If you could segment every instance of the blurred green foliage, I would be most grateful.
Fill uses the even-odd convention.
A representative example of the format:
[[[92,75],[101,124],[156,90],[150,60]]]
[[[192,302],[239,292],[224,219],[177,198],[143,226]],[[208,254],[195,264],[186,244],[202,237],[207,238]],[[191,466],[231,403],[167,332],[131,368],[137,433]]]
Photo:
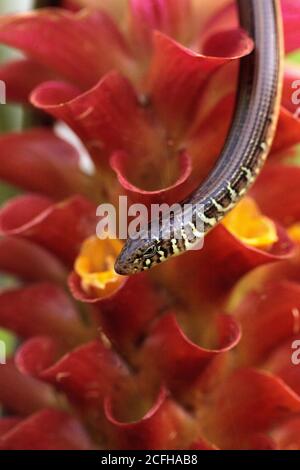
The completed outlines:
[[[13,354],[17,345],[18,340],[17,339],[13,334],[6,330],[2,329],[0,329],[0,341],[4,342],[5,344],[6,354],[6,358],[9,359]]]
[[[286,164],[296,165],[300,165],[300,145],[298,145],[293,149],[293,153],[285,159]],[[287,59],[288,64],[299,66],[300,64],[300,50],[297,50],[297,51],[287,55],[286,59]]]
[[[5,104],[0,106],[0,133],[4,133],[9,131],[16,130],[20,129],[22,120],[22,110],[18,105]],[[12,59],[11,58],[16,54],[12,50],[3,46],[0,46],[0,64]]]
[[[17,130],[21,129],[22,123],[22,110],[19,106],[8,104],[4,105],[0,105],[0,132],[4,133],[8,131]],[[12,12],[23,11],[31,7],[35,2],[31,0],[0,0],[0,14],[8,13]],[[21,55],[16,51],[6,47],[0,45],[0,64],[6,61],[11,60],[16,57]]]
[[[292,53],[287,56],[288,63],[289,62],[291,62],[296,64],[300,64],[300,50],[297,51]]]
[[[6,104],[4,105],[0,105],[0,133],[21,130],[23,114],[21,107],[16,105]],[[0,5],[0,13],[19,10],[21,9],[28,8],[29,2],[28,0],[1,0]],[[17,339],[15,335],[4,329],[0,329],[0,341],[4,341],[6,348],[6,352],[8,359],[13,353],[17,344]],[[17,193],[16,189],[6,183],[0,182],[0,205]],[[16,285],[16,279],[7,275],[0,275],[0,290],[10,288]],[[0,64],[15,57],[17,53],[6,47],[0,46]]]

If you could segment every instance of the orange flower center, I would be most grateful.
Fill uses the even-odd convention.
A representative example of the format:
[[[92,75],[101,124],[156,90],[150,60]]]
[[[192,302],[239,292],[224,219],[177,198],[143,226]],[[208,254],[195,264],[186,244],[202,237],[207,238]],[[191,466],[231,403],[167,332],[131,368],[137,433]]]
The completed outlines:
[[[262,214],[254,200],[249,197],[246,197],[240,202],[234,210],[227,215],[223,221],[224,226],[235,236],[248,245],[258,248],[267,248],[274,244],[278,239],[277,231],[274,222]]]
[[[83,242],[80,253],[75,262],[75,271],[81,279],[81,284],[84,291],[88,293],[92,292],[102,297],[107,296],[117,289],[122,282],[124,278],[120,276],[115,272],[114,267],[115,260],[122,248],[122,243],[118,240],[113,240],[109,239],[101,240],[94,235]]]
[[[300,243],[300,223],[298,222],[292,225],[288,228],[288,234],[292,240],[296,242],[296,243]]]

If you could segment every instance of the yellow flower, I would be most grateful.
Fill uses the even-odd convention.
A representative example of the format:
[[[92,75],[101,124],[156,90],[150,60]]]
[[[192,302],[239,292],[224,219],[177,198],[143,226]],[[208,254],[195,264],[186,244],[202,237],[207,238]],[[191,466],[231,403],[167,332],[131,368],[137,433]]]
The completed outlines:
[[[252,198],[247,197],[242,200],[232,212],[227,215],[223,222],[224,226],[235,236],[245,243],[256,248],[268,248],[278,241],[278,237],[276,227],[273,221],[268,218],[261,213],[258,206]]]
[[[108,239],[102,240],[98,239],[96,236],[92,236],[83,243],[80,253],[75,262],[75,271],[81,279],[81,283],[83,290],[87,293],[95,292],[100,296],[105,296],[110,294],[118,288],[123,281],[123,278],[116,273],[114,269],[114,262],[122,247],[121,241]]]

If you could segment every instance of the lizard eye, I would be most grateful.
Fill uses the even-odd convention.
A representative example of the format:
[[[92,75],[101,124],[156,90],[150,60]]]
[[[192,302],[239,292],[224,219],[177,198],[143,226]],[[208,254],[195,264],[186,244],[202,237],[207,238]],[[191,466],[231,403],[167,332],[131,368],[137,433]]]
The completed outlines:
[[[144,257],[147,258],[151,258],[157,253],[157,249],[155,245],[152,245],[146,249],[143,254]]]

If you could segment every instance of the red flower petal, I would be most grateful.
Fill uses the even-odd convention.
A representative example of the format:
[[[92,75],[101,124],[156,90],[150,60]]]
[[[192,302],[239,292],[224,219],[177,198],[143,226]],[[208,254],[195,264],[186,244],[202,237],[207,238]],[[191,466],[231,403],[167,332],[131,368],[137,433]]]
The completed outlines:
[[[12,199],[0,210],[0,231],[6,235],[16,235],[39,244],[51,251],[68,263],[72,263],[78,253],[80,246],[84,239],[94,232],[96,225],[95,208],[89,201],[79,196],[74,197],[54,205],[50,199],[32,195],[26,195]]]
[[[300,382],[299,365],[293,363],[292,356],[295,351],[292,346],[294,342],[299,340],[299,327],[297,317],[298,313],[296,307],[293,311],[295,316],[294,320],[295,332],[294,330],[295,336],[291,336],[290,339],[282,343],[269,357],[267,362],[262,366],[273,373],[279,377],[292,389],[299,395],[300,393]]]
[[[297,321],[293,312],[300,310],[300,287],[297,283],[285,281],[266,284],[256,292],[250,292],[242,301],[234,313],[235,316],[241,324],[243,333],[241,342],[238,346],[238,358],[240,364],[253,365],[265,360],[273,349],[286,340],[293,337]],[[289,351],[290,359],[292,352],[290,347]]]
[[[94,446],[87,433],[78,421],[67,413],[48,409],[35,414],[23,421],[8,432],[0,439],[0,449],[5,450],[85,450],[92,449]]]
[[[140,0],[130,0],[131,28],[133,47],[138,50],[139,54],[145,59],[145,54],[149,54],[152,48],[153,30],[160,31],[184,44],[191,35],[191,30],[190,26],[192,19],[191,0],[167,0],[163,1],[157,0],[145,0],[141,2]]]
[[[78,11],[79,9],[84,7],[97,8],[102,10],[106,12],[117,21],[121,22],[123,18],[127,11],[128,6],[127,1],[129,0],[62,0],[62,4],[64,8],[68,8],[74,11]]]
[[[288,149],[292,146],[298,144],[300,141],[300,120],[291,114],[292,113],[281,106],[281,110],[280,114],[276,133],[272,148],[272,152],[277,152],[282,151]]]
[[[62,354],[63,349],[62,349],[60,344],[53,338],[45,336],[39,336],[31,339],[22,344],[22,345],[18,350],[15,357],[15,362],[18,369],[22,374],[29,375],[38,378],[43,371],[54,364]]]
[[[16,276],[27,281],[53,281],[62,284],[66,277],[66,271],[62,264],[52,255],[42,248],[28,241],[12,237],[0,238],[0,268],[1,272],[5,272]]]
[[[79,165],[79,156],[76,150],[69,144],[55,135],[52,131],[40,128],[20,133],[7,134],[0,137],[1,152],[0,161],[0,177],[10,183],[21,187],[27,190],[39,192],[46,195],[57,198],[63,198],[75,192],[85,192],[87,184],[86,178],[80,170]]]
[[[94,292],[89,293],[84,290],[82,286],[82,279],[77,273],[73,271],[69,277],[69,287],[72,294],[75,299],[86,303],[93,304],[97,303],[103,299],[111,297],[111,292],[106,293],[101,296]],[[125,284],[128,278],[124,277],[120,285],[115,288],[118,290]]]
[[[252,41],[242,31],[238,32],[230,32],[224,33],[223,40],[226,42],[229,36],[231,42],[233,33],[239,45],[228,57],[215,57],[196,54],[192,50],[186,49],[174,41],[160,33],[156,33],[155,40],[155,51],[152,65],[150,89],[154,105],[165,123],[170,132],[170,136],[175,137],[182,133],[193,118],[201,91],[205,83],[216,70],[230,61],[246,55],[250,53],[253,47]],[[208,47],[213,48],[212,44]]]
[[[252,450],[278,450],[278,447],[275,441],[267,435],[258,433],[250,437],[249,442],[249,449]]]
[[[300,7],[299,3],[292,0],[281,0],[282,11],[283,15],[284,23],[285,47],[286,52],[290,52],[300,48],[300,35],[298,26],[299,24],[300,11]]]
[[[203,439],[199,439],[201,440],[198,440],[190,446],[189,450],[201,450],[199,451],[208,450],[219,450],[216,446]]]
[[[197,114],[189,131],[188,142],[188,151],[192,158],[193,166],[193,176],[197,184],[204,179],[212,168],[221,151],[231,123],[234,106],[234,92],[235,78],[237,70],[236,64],[232,63],[214,74],[214,75],[206,87],[199,101]],[[285,105],[290,101],[289,110],[282,106],[281,109],[275,137],[272,148],[272,154],[276,153],[283,152],[300,142],[300,120],[296,118],[293,114],[295,106],[291,101],[291,93],[295,90],[285,85],[285,93],[283,101]],[[213,121],[214,125],[210,125]]]
[[[158,294],[154,289],[150,282],[149,278],[145,273],[128,278],[124,278],[124,284],[112,295],[106,298],[97,298],[89,296],[83,292],[75,275],[71,276],[70,280],[70,284],[73,295],[79,300],[90,303],[96,303],[96,314],[105,333],[112,342],[118,345],[118,348],[131,349],[136,342],[144,335],[145,329],[158,312],[160,300]]]
[[[201,24],[200,33],[200,39],[199,37],[201,43],[205,42],[208,35],[211,35],[227,29],[239,29],[239,22],[237,6],[236,2],[232,1],[224,0],[216,0],[213,2],[208,1],[210,0],[205,0],[205,3],[198,5],[198,13],[201,18],[199,18]],[[196,3],[196,7],[198,2],[193,2]]]
[[[128,374],[126,368],[122,362],[114,352],[109,347],[105,347],[100,341],[95,341],[86,344],[74,350],[62,358],[56,363],[41,373],[41,378],[57,386],[60,390],[64,391],[72,402],[83,405],[88,405],[93,407],[94,411],[98,409],[101,414],[101,406],[105,395],[111,393],[115,390],[119,390]]]
[[[68,101],[76,98],[80,93],[80,89],[75,85],[60,81],[50,81],[43,83],[35,89],[33,91],[30,98],[34,105],[39,106],[39,102],[35,103],[36,95],[38,100],[41,93],[42,95],[43,102],[45,102],[47,106],[58,103],[61,104]]]
[[[112,69],[122,68],[125,72],[130,60],[124,40],[112,20],[104,13],[96,10],[74,13],[58,9],[42,9],[38,11],[7,16],[3,16],[0,21],[0,42],[21,49],[40,63],[84,89],[95,84],[99,77]],[[106,51],[109,43],[109,53]]]
[[[30,59],[24,59],[22,60],[13,61],[5,64],[0,67],[0,80],[3,80],[6,84],[7,100],[15,102],[27,103],[29,95],[33,89],[41,83],[55,77],[53,73],[45,67]]]
[[[252,190],[252,194],[259,205],[264,214],[275,220],[280,220],[280,223],[287,227],[300,220],[300,169],[298,166],[273,164],[266,165]]]
[[[21,419],[19,418],[15,418],[11,417],[13,418],[1,418],[0,421],[0,439],[1,439],[3,435],[4,435],[14,427],[18,424],[20,423]]]
[[[149,411],[145,414],[143,418],[133,422],[127,422],[121,421],[116,417],[114,404],[111,399],[107,399],[105,403],[105,408],[106,416],[112,427],[113,442],[112,445],[114,449],[147,449],[151,450],[160,449],[184,449],[189,441],[192,437],[194,432],[192,421],[185,411],[169,397],[165,389],[161,389],[156,401]]]
[[[210,332],[215,329],[215,337],[210,341],[211,347],[202,347],[188,338],[179,325],[176,319],[175,315],[168,314],[158,321],[148,336],[144,346],[144,362],[155,368],[156,375],[160,369],[163,381],[164,379],[169,387],[176,396],[181,392],[191,393],[190,387],[198,381],[200,376],[212,360],[218,355],[232,349],[239,341],[241,332],[238,325],[232,317],[225,315],[219,315],[209,327]]]
[[[297,91],[296,97],[298,102],[299,93],[298,95],[299,86],[293,87],[294,82],[300,80],[300,67],[295,64],[288,64],[285,68],[284,81],[283,92],[282,103],[285,108],[293,114],[296,113],[297,109],[299,108],[299,104],[293,102],[293,94]]]
[[[115,150],[125,150],[131,155],[139,156],[147,150],[149,155],[156,154],[154,150],[158,145],[157,133],[152,130],[146,110],[139,104],[134,90],[128,81],[117,73],[113,72],[104,77],[97,85],[85,93],[80,95],[75,98],[76,94],[68,91],[63,93],[63,85],[52,82],[41,85],[32,93],[31,102],[37,107],[66,122],[75,132],[79,136],[93,156],[97,158],[99,163],[103,162],[102,153],[108,157]]]
[[[180,300],[187,309],[194,311],[200,309],[205,312],[204,305],[210,313],[212,305],[215,312],[224,297],[241,277],[254,268],[266,264],[287,259],[294,254],[294,245],[288,237],[285,231],[277,226],[278,242],[273,245],[269,251],[265,251],[246,245],[228,231],[223,225],[219,225],[205,238],[204,247],[200,250],[188,252],[156,268],[154,274],[164,283],[175,298]],[[179,291],[176,286],[181,286]]]
[[[197,113],[194,119],[193,124],[189,130],[187,150],[192,159],[193,169],[192,175],[195,186],[198,186],[208,175],[213,168],[217,160],[224,145],[232,120],[234,105],[234,92],[235,80],[237,69],[235,62],[215,73],[203,91],[203,94],[199,100]],[[220,85],[224,82],[224,86]],[[217,92],[212,90],[219,90]]]
[[[48,335],[59,339],[65,344],[75,344],[86,338],[86,331],[84,326],[80,320],[79,315],[70,299],[65,292],[54,284],[46,283],[39,283],[20,289],[13,289],[0,293],[0,325],[5,328],[12,330],[22,337],[28,337],[36,335]]]
[[[300,450],[300,418],[296,418],[288,421],[288,422],[274,430],[272,433],[272,437],[278,444],[279,450]]]
[[[9,362],[5,365],[1,365],[0,370],[0,402],[6,409],[24,415],[30,414],[44,407],[55,407],[58,405],[56,396],[54,390],[46,384],[30,377],[24,375],[19,372],[13,364]]]
[[[230,29],[227,24],[227,29],[216,32],[205,38],[201,50],[202,54],[216,58],[216,57],[225,58],[229,60],[237,59],[249,54],[252,50],[254,46],[251,40],[246,33],[242,29],[234,28]]]
[[[138,173],[141,167],[133,164],[132,159],[127,154],[119,152],[114,154],[110,161],[111,165],[117,176],[120,184],[130,198],[135,203],[142,203],[148,206],[151,204],[159,204],[163,203],[172,204],[183,199],[190,193],[192,189],[189,178],[192,171],[190,156],[183,152],[184,153],[179,154],[178,163],[178,171],[179,175],[174,183],[168,187],[152,191],[148,191],[140,188],[131,183],[132,175],[134,179],[134,173]],[[147,162],[143,163],[141,160],[140,164],[144,170],[147,166]],[[154,172],[149,171],[149,180]],[[153,177],[158,181],[157,174],[156,173]],[[166,160],[165,165],[166,166],[170,165]],[[163,165],[163,161],[159,161]]]
[[[258,433],[266,432],[276,423],[300,411],[300,397],[294,393],[279,379],[269,374],[249,369],[241,369],[233,374],[216,389],[214,400],[210,397],[211,405],[207,414],[208,424],[208,437],[219,446],[223,449],[238,449],[251,447],[252,436]]]

